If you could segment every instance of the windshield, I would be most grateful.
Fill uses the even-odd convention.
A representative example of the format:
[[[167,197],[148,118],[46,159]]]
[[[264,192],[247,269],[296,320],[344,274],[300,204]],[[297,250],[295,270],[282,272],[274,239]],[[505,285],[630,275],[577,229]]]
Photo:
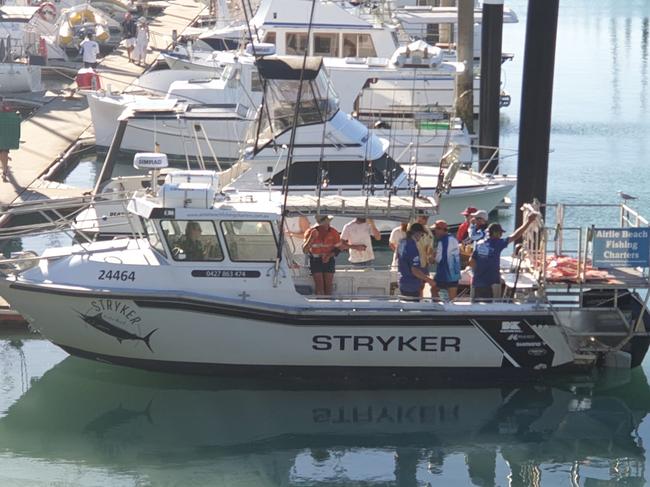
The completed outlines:
[[[300,84],[300,80],[277,80],[271,79],[266,82],[265,104],[261,107],[259,115],[260,124],[259,139],[256,149],[262,148],[274,135],[276,137],[283,132],[290,129],[293,125],[295,106]],[[303,86],[299,112],[298,125],[321,123],[332,118],[339,108],[339,100],[327,77],[322,70],[313,80],[303,81]]]

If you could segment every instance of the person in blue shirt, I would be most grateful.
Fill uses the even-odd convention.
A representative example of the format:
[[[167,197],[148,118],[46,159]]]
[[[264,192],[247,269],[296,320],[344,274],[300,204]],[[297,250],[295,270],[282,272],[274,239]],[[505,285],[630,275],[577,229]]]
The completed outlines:
[[[434,279],[436,285],[432,290],[432,296],[440,296],[441,290],[447,295],[442,298],[453,300],[457,294],[457,288],[460,277],[460,251],[458,242],[455,237],[449,234],[447,222],[443,220],[437,220],[433,228],[437,242],[435,253],[436,271]]]
[[[526,230],[537,217],[537,214],[530,214],[527,221],[506,238],[502,237],[504,232],[503,228],[497,223],[493,223],[488,226],[486,239],[476,244],[469,263],[473,270],[472,291],[474,300],[489,300],[500,297],[501,293],[500,258],[501,253],[510,243],[521,238]]]
[[[404,239],[400,241],[397,251],[398,259],[399,284],[400,294],[403,298],[412,301],[419,301],[420,297],[420,291],[424,283],[428,283],[433,286],[434,282],[427,273],[421,264],[417,243],[425,234],[425,230],[422,224],[418,223],[413,223],[407,231]]]

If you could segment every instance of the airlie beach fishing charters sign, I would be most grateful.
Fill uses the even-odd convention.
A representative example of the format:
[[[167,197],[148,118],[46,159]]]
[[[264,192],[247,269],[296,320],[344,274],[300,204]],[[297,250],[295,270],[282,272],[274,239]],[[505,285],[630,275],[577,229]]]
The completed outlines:
[[[593,236],[593,267],[650,267],[650,228],[595,228]]]

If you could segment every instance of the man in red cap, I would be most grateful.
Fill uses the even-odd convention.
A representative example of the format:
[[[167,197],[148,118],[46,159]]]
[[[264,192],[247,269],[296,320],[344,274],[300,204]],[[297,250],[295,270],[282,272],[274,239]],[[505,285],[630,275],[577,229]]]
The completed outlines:
[[[472,207],[468,207],[460,214],[465,217],[465,221],[460,225],[457,231],[456,238],[458,242],[462,242],[467,239],[469,235],[468,231],[470,225],[471,215],[477,211],[477,208]]]

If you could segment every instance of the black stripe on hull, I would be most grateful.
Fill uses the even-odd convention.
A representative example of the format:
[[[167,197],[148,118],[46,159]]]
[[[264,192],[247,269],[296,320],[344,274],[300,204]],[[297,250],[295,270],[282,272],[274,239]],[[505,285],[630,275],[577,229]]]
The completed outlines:
[[[293,384],[345,385],[360,388],[378,387],[389,385],[461,385],[465,387],[517,383],[517,384],[538,382],[562,375],[591,373],[591,367],[568,364],[543,371],[511,367],[509,363],[498,367],[390,367],[314,366],[252,365],[182,362],[137,359],[105,355],[56,344],[71,355],[104,363],[164,373],[224,377],[245,379],[281,381],[285,380]]]
[[[423,327],[451,326],[456,327],[474,327],[471,320],[487,320],[492,322],[525,320],[529,322],[549,326],[556,325],[551,314],[541,314],[465,315],[445,316],[441,313],[435,316],[423,314],[422,310],[388,315],[374,311],[364,315],[359,311],[347,315],[337,314],[304,314],[274,311],[267,309],[256,309],[248,306],[219,303],[211,303],[190,298],[162,297],[142,297],[113,294],[99,294],[48,288],[15,283],[10,288],[26,291],[91,299],[132,300],[139,308],[162,309],[184,311],[251,320],[298,326],[360,327],[406,327],[410,326]],[[346,311],[333,308],[327,309],[322,308],[313,311],[324,312]]]

